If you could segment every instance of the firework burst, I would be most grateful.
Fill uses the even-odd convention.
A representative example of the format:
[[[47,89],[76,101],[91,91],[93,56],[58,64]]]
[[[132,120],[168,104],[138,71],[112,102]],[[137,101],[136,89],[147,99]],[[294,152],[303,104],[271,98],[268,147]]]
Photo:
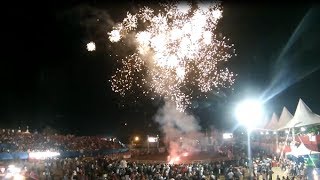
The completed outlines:
[[[92,42],[87,43],[87,50],[90,51],[95,51],[96,49],[95,43],[91,41]]]
[[[133,39],[135,46],[135,50],[132,54],[125,57],[120,60],[122,67],[117,69],[111,80],[112,86],[112,90],[119,93],[124,96],[135,87],[140,88],[144,94],[149,94],[158,95],[174,102],[178,110],[184,111],[191,102],[192,94],[196,89],[202,93],[206,93],[214,89],[229,88],[234,82],[234,74],[226,68],[223,67],[223,63],[229,60],[234,53],[233,45],[229,45],[226,38],[219,36],[215,33],[218,21],[222,16],[222,11],[221,6],[218,2],[210,3],[203,3],[191,4],[184,2],[182,3],[176,3],[160,4],[160,8],[157,11],[146,6],[142,8],[135,14],[128,13],[122,22],[113,27],[112,31],[108,33],[109,39],[112,43],[121,43],[125,39]]]

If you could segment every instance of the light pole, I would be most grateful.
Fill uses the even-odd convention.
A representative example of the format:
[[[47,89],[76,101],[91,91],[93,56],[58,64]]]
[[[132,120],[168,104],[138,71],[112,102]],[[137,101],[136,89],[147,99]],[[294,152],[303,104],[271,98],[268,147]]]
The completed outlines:
[[[247,131],[248,154],[248,158],[249,162],[248,167],[249,165],[249,175],[250,179],[253,179],[252,175],[253,165],[252,157],[251,152],[251,141],[250,139],[252,130],[257,127],[260,123],[263,117],[263,107],[261,102],[257,100],[249,99],[238,104],[236,108],[236,117],[239,123],[245,127]]]
[[[149,135],[147,135],[147,150],[148,154],[149,152],[150,147],[148,146],[150,146],[149,143],[150,142]]]
[[[138,136],[134,136],[132,139],[132,146],[137,146],[140,142],[140,137]]]
[[[296,123],[295,123],[291,129],[292,129],[292,139],[291,146],[295,145],[295,127],[302,122],[298,122]]]

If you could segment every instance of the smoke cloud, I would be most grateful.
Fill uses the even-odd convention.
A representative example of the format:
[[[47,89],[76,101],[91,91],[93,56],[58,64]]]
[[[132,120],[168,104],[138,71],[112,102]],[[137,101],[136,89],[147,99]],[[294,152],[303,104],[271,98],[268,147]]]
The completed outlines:
[[[201,128],[199,125],[197,120],[191,115],[185,112],[181,112],[177,110],[173,102],[165,102],[164,106],[160,109],[158,111],[155,117],[155,121],[159,124],[164,135],[165,135],[164,140],[168,148],[170,158],[171,157],[179,157],[184,151],[193,152],[198,149],[200,149],[200,140],[204,135],[200,132]]]

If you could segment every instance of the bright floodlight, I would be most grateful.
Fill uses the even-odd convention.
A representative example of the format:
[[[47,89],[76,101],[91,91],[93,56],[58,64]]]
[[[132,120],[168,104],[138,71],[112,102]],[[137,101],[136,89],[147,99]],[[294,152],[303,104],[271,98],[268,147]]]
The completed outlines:
[[[242,102],[236,107],[236,116],[240,124],[244,125],[248,130],[252,129],[258,126],[262,119],[263,115],[263,107],[261,102],[256,100],[246,100]]]
[[[140,140],[139,136],[135,136],[134,140],[137,141],[139,141]]]

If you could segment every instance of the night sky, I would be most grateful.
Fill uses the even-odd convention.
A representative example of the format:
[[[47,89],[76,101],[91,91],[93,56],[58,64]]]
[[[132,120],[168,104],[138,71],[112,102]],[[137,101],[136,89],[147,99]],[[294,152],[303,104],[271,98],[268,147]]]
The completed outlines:
[[[111,27],[108,23],[110,19],[117,22],[124,18],[126,11],[135,6],[137,2],[117,4],[106,1],[102,2],[93,1],[89,2],[69,1],[69,4],[14,4],[5,8],[2,14],[2,57],[0,63],[0,126],[6,128],[24,127],[29,124],[30,128],[40,130],[48,126],[57,129],[64,133],[73,133],[81,135],[94,134],[113,135],[138,133],[142,131],[147,134],[156,132],[158,126],[152,120],[157,110],[163,103],[160,98],[152,101],[149,97],[140,97],[138,101],[134,102],[131,96],[123,98],[112,92],[109,81],[114,71],[116,59],[110,56],[110,43],[106,36]],[[245,97],[260,96],[266,92],[264,98],[268,97],[280,87],[282,91],[265,103],[268,114],[275,112],[279,115],[284,105],[293,114],[300,97],[315,113],[320,114],[320,78],[319,39],[320,27],[319,8],[312,4],[233,4],[223,3],[223,17],[219,23],[218,30],[235,44],[237,56],[230,59],[228,64],[230,69],[238,74],[233,91],[225,89],[220,96],[213,92],[208,95],[208,99],[195,99],[189,111],[198,119],[203,129],[208,126],[214,126],[218,128],[231,129],[235,122],[234,113],[235,104]],[[86,44],[91,41],[96,42],[97,50],[93,52],[86,51]]]

